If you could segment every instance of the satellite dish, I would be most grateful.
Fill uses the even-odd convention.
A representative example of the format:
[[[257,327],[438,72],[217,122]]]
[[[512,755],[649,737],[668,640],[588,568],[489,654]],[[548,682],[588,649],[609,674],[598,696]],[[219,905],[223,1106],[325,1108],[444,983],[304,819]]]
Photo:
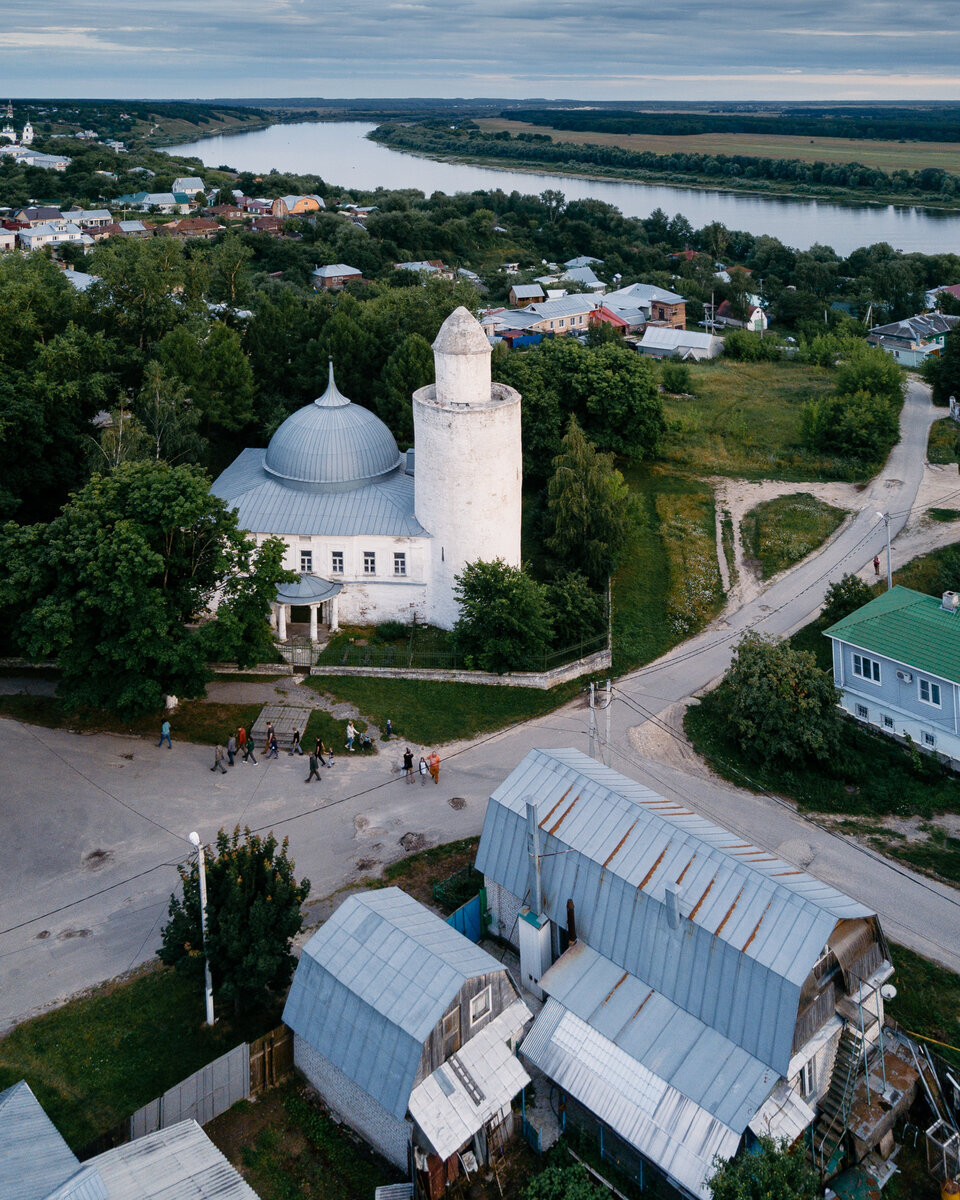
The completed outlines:
[[[880,990],[882,998],[887,1001],[892,1001],[897,996],[897,990],[895,986],[891,984],[884,984]]]

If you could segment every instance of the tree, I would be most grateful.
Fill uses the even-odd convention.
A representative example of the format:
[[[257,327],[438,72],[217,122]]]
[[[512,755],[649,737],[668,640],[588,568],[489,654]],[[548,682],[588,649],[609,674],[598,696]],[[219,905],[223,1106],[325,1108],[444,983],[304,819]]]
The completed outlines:
[[[551,644],[553,631],[545,588],[536,582],[522,569],[509,566],[500,558],[490,562],[479,561],[467,564],[455,580],[455,595],[461,609],[454,630],[458,647],[473,666],[482,670],[499,672],[536,669],[543,654]]]
[[[249,264],[253,257],[253,252],[236,233],[231,232],[211,252],[209,263],[209,299],[233,306],[245,302],[250,293]]]
[[[285,542],[279,537],[269,537],[254,549],[249,542],[237,562],[235,571],[227,578],[221,589],[215,620],[206,622],[198,632],[207,661],[236,662],[240,670],[267,660],[273,649],[273,640],[268,621],[271,603],[275,600],[279,584],[296,582],[297,574],[284,568],[283,562],[287,549]]]
[[[838,692],[828,674],[818,668],[812,652],[794,650],[788,643],[750,632],[743,637],[735,649],[733,662],[717,691],[717,702],[733,734],[747,756],[766,763],[778,760],[790,763],[828,759],[839,746],[841,723]]]
[[[802,1149],[789,1150],[783,1143],[777,1143],[768,1138],[761,1138],[757,1149],[737,1155],[733,1160],[717,1160],[714,1173],[708,1182],[713,1200],[768,1200],[772,1197],[782,1200],[815,1200],[821,1193],[818,1176],[808,1163]]]
[[[851,395],[826,396],[806,406],[801,415],[801,427],[804,440],[810,448],[820,452],[873,463],[882,459],[897,441],[899,430],[896,413],[885,398],[861,391]]]
[[[832,625],[849,615],[873,599],[873,594],[868,585],[852,573],[848,573],[828,587],[825,596],[825,602],[821,614],[823,624]]]
[[[158,362],[150,361],[145,368],[143,383],[135,407],[138,425],[146,440],[146,456],[173,464],[181,461],[201,462],[204,455],[205,441],[198,433],[199,413],[179,379],[168,374]],[[137,457],[136,453],[128,451],[127,457]]]
[[[960,399],[960,332],[952,331],[946,335],[943,349],[939,357],[928,358],[922,369],[924,377],[931,386],[933,393],[933,402],[938,405],[947,406],[952,395]]]
[[[253,420],[255,389],[253,373],[237,332],[220,321],[194,326],[180,325],[162,338],[157,347],[157,358],[167,374],[180,381],[199,416],[205,433],[237,432]]]
[[[581,571],[563,571],[547,585],[547,597],[551,611],[556,641],[562,645],[568,645],[576,641],[594,638],[603,632],[604,597],[591,587],[587,578]]]
[[[94,475],[49,525],[24,528],[7,524],[0,549],[0,594],[5,594],[15,620],[14,637],[22,652],[37,660],[56,655],[62,672],[58,693],[69,705],[101,707],[128,717],[156,710],[165,694],[201,695],[206,679],[204,638],[186,626],[203,614],[220,589],[275,588],[279,575],[259,577],[251,563],[252,544],[238,529],[235,514],[210,493],[208,481],[197,468],[149,461],[122,463],[108,475]],[[234,572],[247,577],[246,582],[233,580]]]
[[[655,455],[666,428],[655,368],[651,360],[622,345],[606,344],[582,356],[574,387],[578,394],[586,431],[600,449],[629,455],[642,460]]]
[[[576,1163],[564,1166],[554,1164],[547,1167],[532,1178],[522,1193],[522,1200],[607,1200],[610,1192],[594,1182],[582,1164]]]
[[[414,333],[407,336],[387,360],[383,369],[383,384],[377,403],[377,413],[388,426],[401,447],[413,445],[413,427],[412,392],[433,382],[434,376],[434,361],[431,346],[420,334]]]
[[[229,835],[222,828],[216,838],[216,854],[207,858],[207,928],[205,941],[201,929],[198,865],[195,857],[178,868],[182,886],[182,898],[171,895],[168,921],[162,930],[161,961],[199,980],[203,977],[205,957],[209,961],[215,995],[239,1011],[283,994],[293,974],[295,960],[289,945],[304,923],[301,908],[310,892],[309,879],[296,880],[287,838],[280,844],[272,832],[264,838],[238,827]]]
[[[575,417],[571,417],[567,432],[561,443],[561,452],[554,460],[555,471],[547,487],[548,525],[547,546],[566,568],[583,571],[595,585],[604,584],[615,568],[626,544],[630,523],[630,495],[622,475],[613,465],[613,454],[600,454],[580,429]]]
[[[905,383],[904,373],[895,360],[880,348],[857,343],[852,348],[848,359],[837,368],[836,391],[838,395],[850,395],[861,392],[883,399],[891,406],[899,406],[903,398]]]

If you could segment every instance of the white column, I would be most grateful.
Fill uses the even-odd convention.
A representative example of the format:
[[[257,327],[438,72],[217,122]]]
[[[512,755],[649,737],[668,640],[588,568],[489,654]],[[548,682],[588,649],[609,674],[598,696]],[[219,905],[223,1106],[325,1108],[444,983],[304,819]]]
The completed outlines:
[[[269,621],[270,626],[273,630],[277,629],[277,604],[270,604]]]
[[[277,608],[278,620],[278,636],[280,642],[286,642],[287,638],[286,604],[278,604]]]
[[[334,596],[330,602],[331,606],[330,628],[330,632],[334,633],[339,630],[338,615],[338,597]]]
[[[318,631],[317,604],[312,604],[309,608],[309,619],[310,631],[309,635],[312,642],[318,641]]]

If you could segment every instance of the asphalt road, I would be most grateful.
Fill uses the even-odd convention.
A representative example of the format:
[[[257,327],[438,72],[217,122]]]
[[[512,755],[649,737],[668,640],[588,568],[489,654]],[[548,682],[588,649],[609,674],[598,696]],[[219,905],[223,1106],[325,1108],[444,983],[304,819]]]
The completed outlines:
[[[176,742],[171,752],[142,739],[100,735],[77,735],[0,720],[0,793],[6,844],[0,885],[0,1028],[146,961],[156,949],[178,863],[191,851],[186,835],[194,828],[209,840],[219,827],[242,823],[288,835],[299,872],[311,878],[313,896],[322,897],[406,853],[410,835],[429,845],[479,833],[487,796],[530,748],[572,745],[587,750],[587,711],[582,699],[544,718],[446,751],[439,786],[406,785],[392,769],[403,746],[394,743],[370,759],[342,755],[318,784],[306,785],[302,758],[235,767],[227,776],[211,774],[209,749]],[[874,907],[890,936],[960,972],[960,893],[909,872],[816,825],[775,799],[739,791],[637,756],[630,729],[705,687],[724,672],[735,640],[747,626],[778,634],[789,632],[816,613],[829,582],[868,563],[886,542],[877,509],[892,513],[891,534],[903,527],[921,480],[929,424],[940,416],[919,386],[911,384],[901,422],[902,440],[863,497],[863,510],[819,555],[794,570],[729,619],[617,683],[608,754],[612,766],[699,811]]]

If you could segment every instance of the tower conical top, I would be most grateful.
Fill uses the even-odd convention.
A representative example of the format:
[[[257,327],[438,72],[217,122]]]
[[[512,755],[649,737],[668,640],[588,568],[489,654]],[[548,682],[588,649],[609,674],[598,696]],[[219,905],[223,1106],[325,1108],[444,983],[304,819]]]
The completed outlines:
[[[324,393],[313,402],[319,407],[341,407],[349,405],[351,401],[340,393],[335,383],[333,361],[332,356],[329,360],[328,385]]]

